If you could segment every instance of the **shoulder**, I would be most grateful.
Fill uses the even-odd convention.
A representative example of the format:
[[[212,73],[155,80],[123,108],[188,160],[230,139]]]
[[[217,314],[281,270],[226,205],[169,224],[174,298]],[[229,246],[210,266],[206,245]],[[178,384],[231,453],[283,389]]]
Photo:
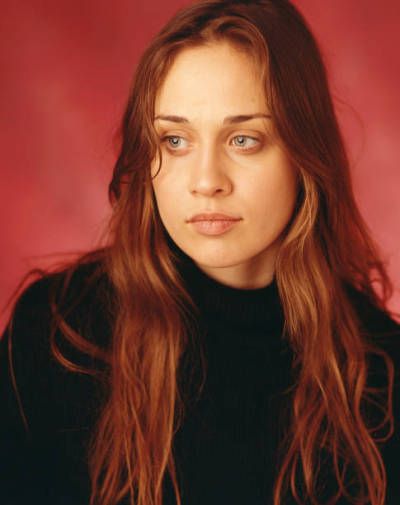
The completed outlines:
[[[111,319],[108,312],[106,295],[110,295],[110,283],[101,272],[99,265],[92,263],[44,275],[24,289],[16,301],[12,315],[0,342],[0,399],[7,406],[5,412],[0,418],[0,447],[4,442],[1,433],[7,432],[10,437],[17,438],[17,430],[24,432],[29,431],[36,436],[50,430],[76,428],[89,422],[97,401],[102,401],[104,372],[104,362],[92,354],[84,352],[64,337],[65,323],[74,335],[79,335],[97,348],[106,347],[110,341],[111,331]],[[54,342],[64,359],[77,367],[68,368],[57,358],[53,346]],[[63,318],[62,324],[53,316],[53,299]],[[91,374],[74,372],[84,370],[95,371]],[[100,380],[92,380],[94,375]]]
[[[361,333],[364,340],[368,346],[368,356],[371,378],[386,377],[388,371],[385,357],[388,357],[394,367],[395,378],[395,382],[400,388],[400,324],[392,316],[390,312],[379,307],[364,293],[353,287],[346,286],[347,293],[358,318]]]
[[[6,352],[5,347],[12,350],[12,354],[17,366],[19,361],[26,366],[30,364],[35,367],[43,364],[50,357],[50,335],[53,328],[59,343],[72,355],[78,355],[63,339],[61,328],[65,327],[65,323],[74,331],[80,333],[85,338],[102,347],[108,344],[110,333],[111,315],[109,309],[109,299],[112,295],[111,286],[97,261],[78,265],[59,271],[43,275],[26,287],[15,302],[11,317],[2,337],[2,355]],[[55,308],[64,321],[60,324],[55,314]]]
[[[389,311],[379,307],[369,298],[367,294],[350,285],[346,285],[346,291],[361,325],[362,331],[373,339],[388,343],[400,340],[400,323],[393,318]]]
[[[96,302],[100,302],[106,286],[107,281],[99,262],[91,262],[89,263],[74,265],[55,272],[43,274],[37,279],[29,284],[23,291],[18,298],[15,304],[15,315],[20,316],[22,315],[36,317],[50,311],[50,306],[53,299],[61,309],[66,309],[70,305],[74,305],[78,299],[86,306]]]

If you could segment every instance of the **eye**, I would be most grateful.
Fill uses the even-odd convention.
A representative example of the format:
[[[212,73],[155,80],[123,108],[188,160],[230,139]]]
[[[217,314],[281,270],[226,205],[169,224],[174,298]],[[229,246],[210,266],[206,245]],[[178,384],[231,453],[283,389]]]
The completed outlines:
[[[182,137],[178,136],[166,136],[161,139],[163,143],[164,142],[167,142],[169,148],[170,148],[173,150],[177,150],[177,148],[182,147],[181,141],[185,140]]]
[[[242,148],[244,147],[245,149],[246,150],[256,146],[259,142],[259,140],[251,136],[239,135],[240,136],[235,136],[232,141],[237,141],[235,145]],[[247,141],[251,140],[250,145]]]

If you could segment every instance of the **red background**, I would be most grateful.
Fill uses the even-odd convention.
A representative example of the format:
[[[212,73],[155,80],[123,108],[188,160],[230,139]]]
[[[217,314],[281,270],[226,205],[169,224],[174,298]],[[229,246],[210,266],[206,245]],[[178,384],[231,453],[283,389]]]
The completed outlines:
[[[50,264],[45,254],[88,249],[96,245],[109,211],[106,191],[115,157],[113,137],[123,110],[135,64],[150,38],[185,1],[87,0],[28,0],[21,2],[1,0],[0,37],[1,156],[0,215],[1,244],[0,253],[0,310],[21,277],[32,266]],[[359,206],[389,265],[389,271],[397,291],[389,306],[400,311],[400,215],[398,151],[400,125],[399,112],[400,59],[398,55],[400,16],[399,0],[350,2],[343,0],[296,0],[296,4],[309,22],[322,48],[329,73],[337,110],[351,158],[355,191]],[[5,323],[7,311],[0,317],[0,327]]]

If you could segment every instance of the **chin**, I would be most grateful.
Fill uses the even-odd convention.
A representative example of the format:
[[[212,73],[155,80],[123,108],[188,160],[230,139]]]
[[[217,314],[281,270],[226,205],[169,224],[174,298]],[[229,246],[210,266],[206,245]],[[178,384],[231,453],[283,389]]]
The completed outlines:
[[[245,263],[250,260],[251,260],[252,256],[247,255],[233,254],[229,254],[225,251],[219,251],[200,254],[198,250],[193,254],[188,254],[192,259],[195,262],[199,265],[208,268],[224,268],[233,267]]]

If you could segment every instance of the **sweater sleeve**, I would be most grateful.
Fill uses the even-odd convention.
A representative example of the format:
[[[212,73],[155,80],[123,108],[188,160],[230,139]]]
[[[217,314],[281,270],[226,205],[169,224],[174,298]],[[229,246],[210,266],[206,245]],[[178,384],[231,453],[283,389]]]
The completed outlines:
[[[33,433],[34,427],[31,422],[34,414],[33,410],[40,407],[34,401],[44,393],[40,391],[39,386],[46,377],[39,375],[42,368],[41,363],[43,356],[43,343],[47,340],[48,310],[44,298],[46,283],[43,279],[35,282],[24,291],[17,301],[12,320],[12,327],[7,326],[0,341],[0,395],[2,407],[0,418],[0,449],[1,453],[0,464],[0,502],[4,505],[17,505],[27,502],[27,494],[33,491],[32,486],[34,486]]]
[[[88,264],[77,269],[72,276],[64,297],[60,298],[61,281],[65,279],[64,272],[47,275],[34,282],[24,290],[16,302],[12,318],[12,325],[7,326],[0,340],[0,433],[0,505],[20,505],[30,503],[45,505],[79,505],[88,503],[87,449],[90,437],[107,394],[107,371],[103,362],[78,350],[67,341],[58,328],[55,334],[56,345],[65,358],[78,366],[99,372],[97,378],[84,373],[76,373],[65,368],[54,356],[50,344],[52,317],[49,297],[50,289],[55,288],[57,303],[68,325],[90,342],[105,350],[110,343],[111,329],[107,303],[103,300],[111,293],[109,283],[103,278],[91,281],[94,264]]]
[[[393,433],[386,441],[378,442],[378,444],[385,468],[387,477],[387,492],[385,505],[396,505],[400,503],[400,465],[399,461],[400,447],[400,324],[383,311],[374,306],[365,296],[359,293],[353,292],[353,300],[362,322],[362,329],[365,336],[379,348],[387,353],[391,359],[394,367],[394,378],[392,399],[393,413]],[[382,357],[374,355],[370,357],[369,382],[371,386],[386,389],[381,401],[386,400],[388,382],[386,365]],[[374,438],[380,438],[388,435],[389,424],[386,424],[374,434]],[[382,410],[373,408],[372,419],[382,422],[384,416]]]
[[[392,360],[394,367],[394,379],[392,401],[393,399],[393,433],[387,441],[380,444],[380,448],[387,475],[387,494],[385,504],[390,505],[395,505],[400,503],[400,463],[399,459],[400,449],[400,325],[391,319],[385,317],[385,323],[383,335],[382,346]],[[386,429],[382,430],[382,434],[388,434],[387,426]],[[387,386],[387,380],[385,376],[384,385]],[[386,367],[381,366],[384,368],[386,376]]]

